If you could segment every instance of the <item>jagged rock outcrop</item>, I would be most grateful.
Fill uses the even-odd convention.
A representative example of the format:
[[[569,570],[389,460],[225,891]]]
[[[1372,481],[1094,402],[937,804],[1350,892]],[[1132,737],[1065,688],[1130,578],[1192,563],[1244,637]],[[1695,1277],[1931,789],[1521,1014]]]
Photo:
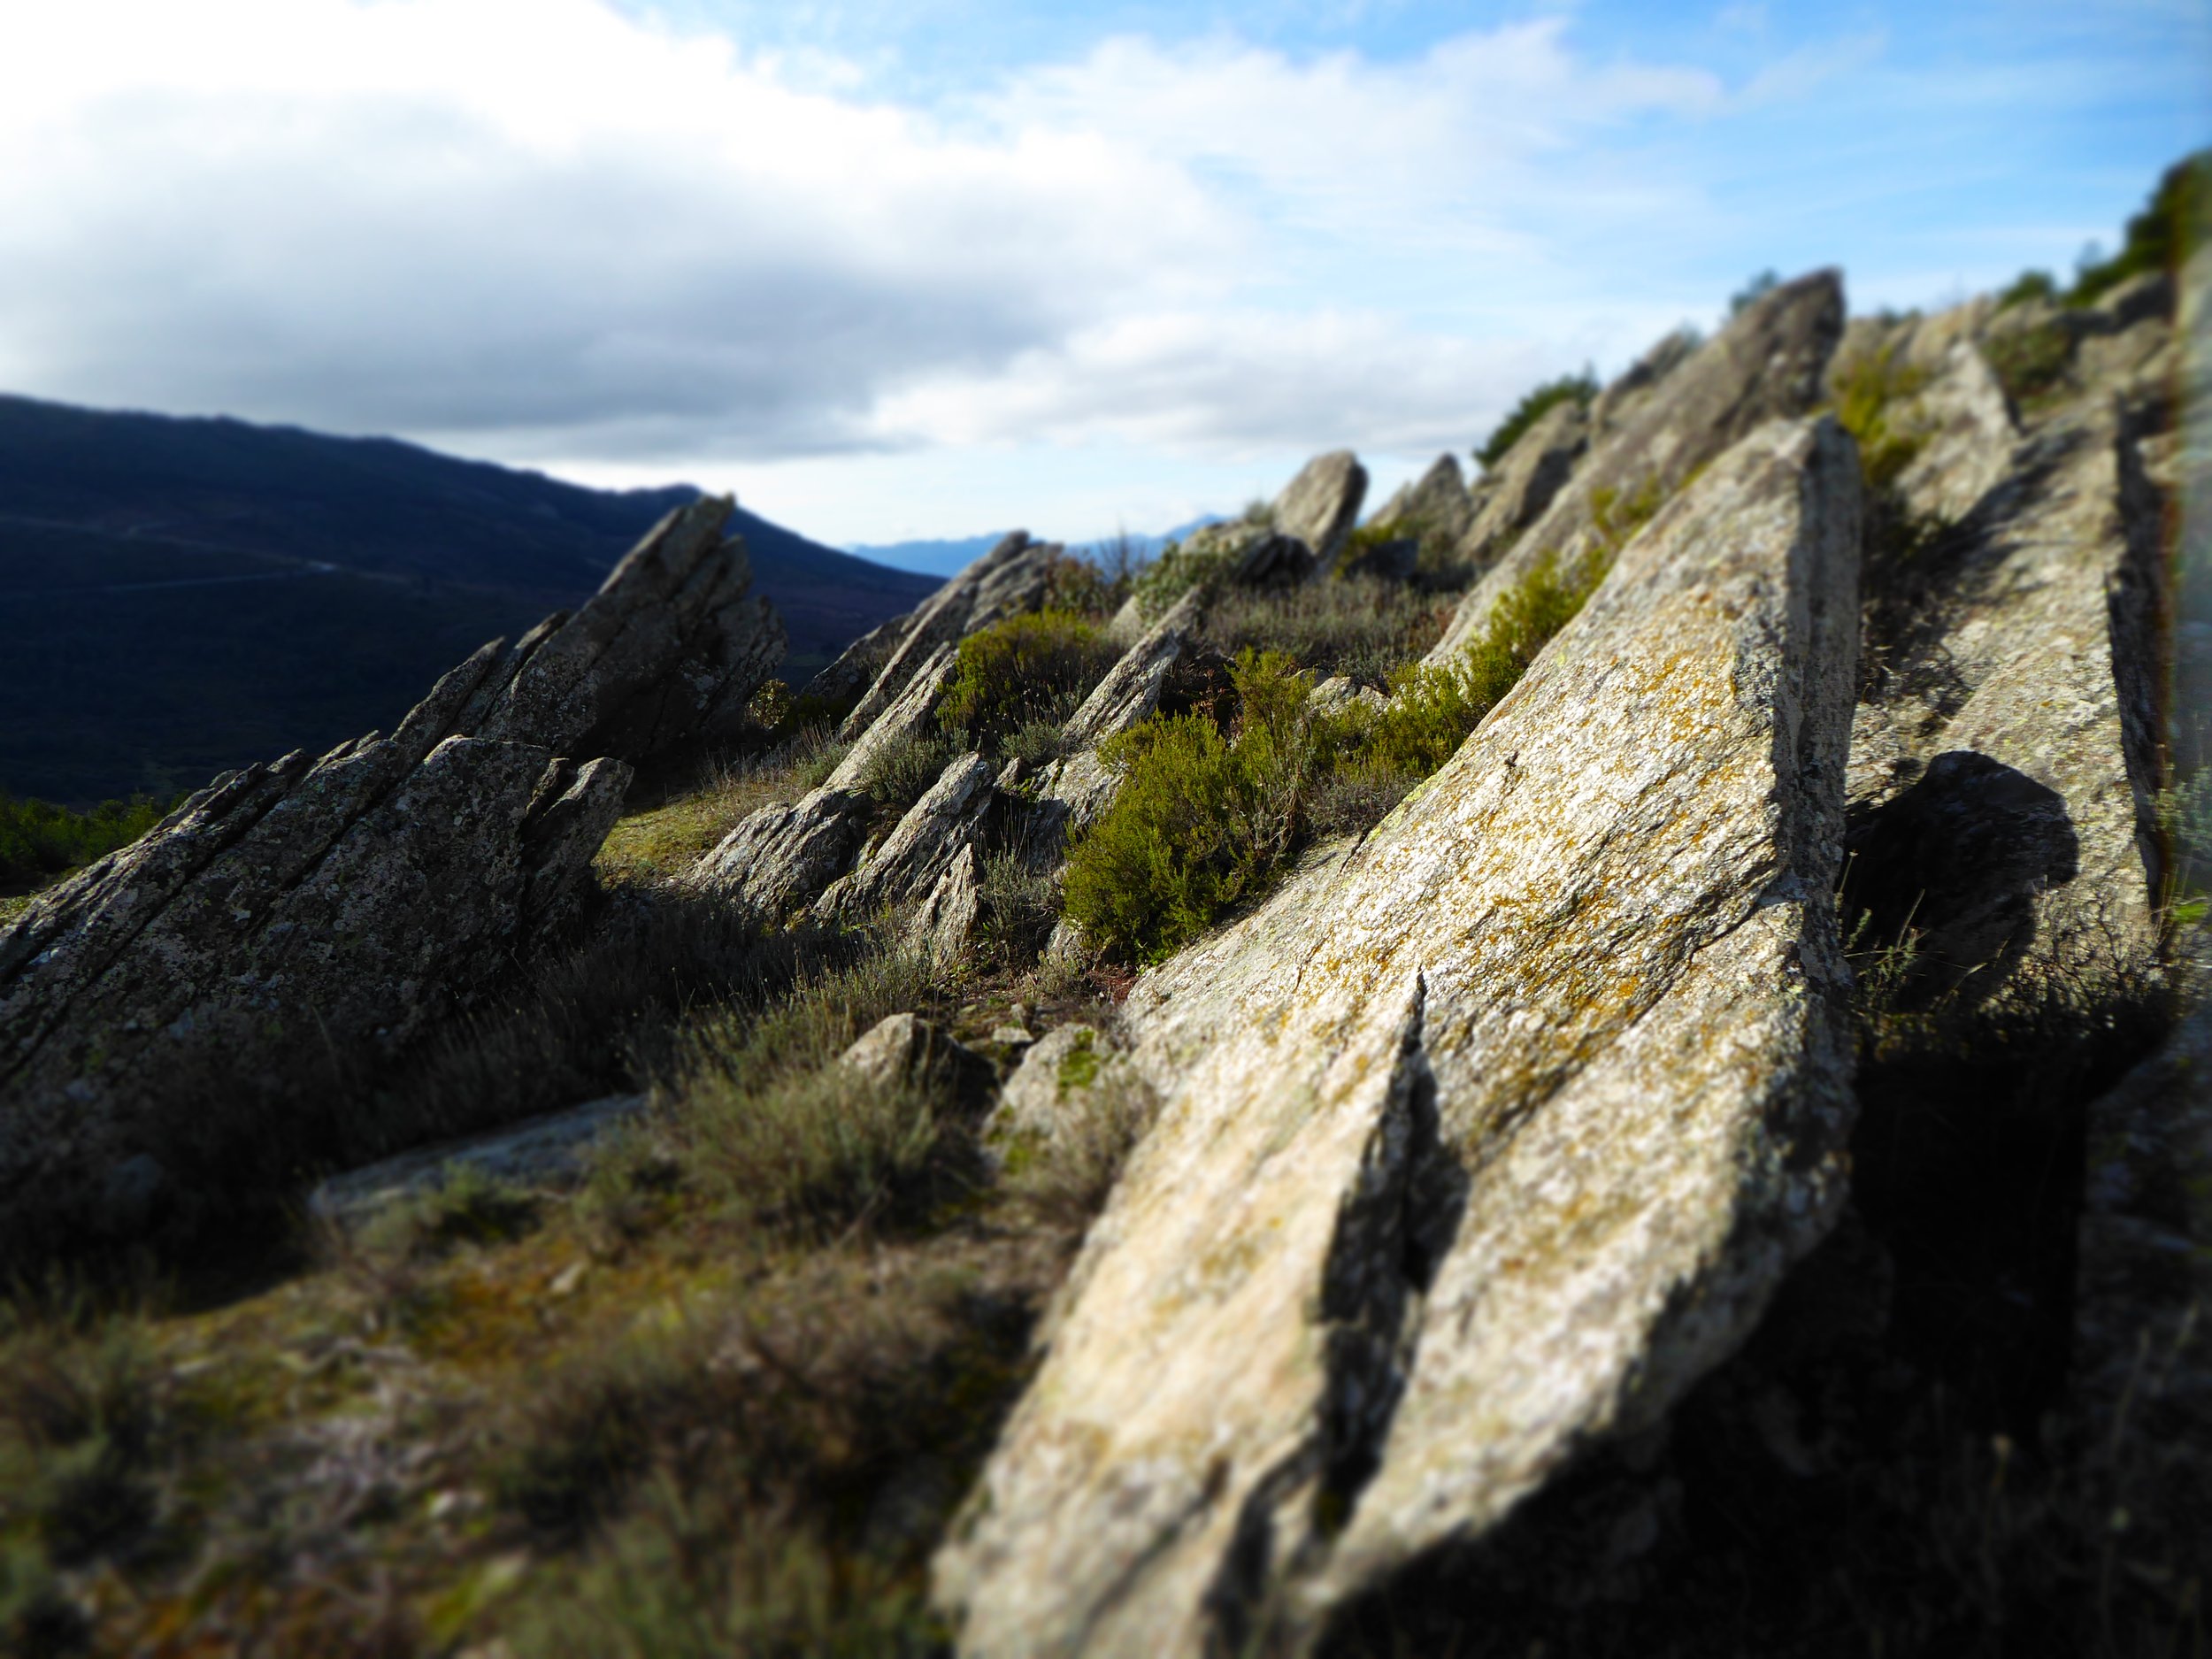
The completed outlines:
[[[1663,496],[1756,427],[1771,419],[1804,415],[1822,401],[1824,372],[1843,329],[1843,296],[1839,274],[1824,270],[1780,286],[1744,309],[1717,337],[1675,364],[1592,449],[1541,515],[1525,530],[1462,603],[1429,660],[1445,662],[1471,642],[1501,594],[1548,553],[1571,562],[1582,557],[1595,537],[1602,508],[1647,495]]]
[[[1445,549],[1457,545],[1473,520],[1477,508],[1456,457],[1448,453],[1440,456],[1419,479],[1401,487],[1370,519],[1371,528],[1397,532],[1417,542],[1430,541]]]
[[[1525,432],[1501,460],[1481,511],[1472,518],[1455,545],[1457,557],[1473,565],[1486,565],[1545,512],[1588,447],[1591,420],[1582,403],[1570,398],[1553,406]]]
[[[782,626],[750,585],[742,542],[721,537],[731,501],[705,498],[662,519],[574,616],[553,617],[511,646],[494,641],[443,678],[389,737],[360,738],[315,761],[300,753],[219,779],[144,839],[39,898],[0,943],[0,1210],[16,1232],[49,1240],[67,1217],[104,1215],[126,1225],[164,1203],[188,1202],[186,1176],[241,1152],[315,1143],[321,1068],[378,1064],[511,970],[516,953],[565,918],[621,803],[632,768],[727,730],[784,650]]]
[[[980,911],[980,890],[974,845],[963,845],[905,927],[903,943],[942,964],[958,961],[976,931]]]
[[[1167,680],[1195,636],[1202,617],[1201,596],[1196,591],[1186,594],[1122,657],[1066,723],[1062,733],[1070,753],[1040,777],[1034,794],[1041,807],[1061,835],[1074,834],[1095,819],[1113,795],[1116,780],[1098,757],[1098,745],[1147,718],[1157,710]]]
[[[1048,1351],[937,1567],[937,1588],[973,1655],[1248,1651],[1303,1646],[1336,1606],[1443,1540],[1478,1536],[1591,1441],[1649,1423],[1749,1330],[1785,1270],[1824,1233],[1843,1197],[1849,1071],[1832,916],[1856,624],[1859,482],[1854,446],[1832,421],[1770,426],[1742,442],[1632,541],[1600,591],[1449,764],[1354,850],[1325,854],[1253,916],[1140,981],[1124,1011],[1164,1107],[1075,1265]]]
[[[1854,729],[1850,786],[1855,855],[1844,898],[1865,914],[1872,944],[1916,936],[1916,973],[1933,987],[2032,999],[2066,983],[2109,988],[2149,972],[2155,955],[2154,901],[2162,877],[2152,800],[2161,780],[2159,514],[2126,414],[2093,393],[2047,420],[2015,448],[1986,426],[1942,469],[1907,473],[1911,503],[1963,500],[1993,470],[2001,477],[1962,520],[1889,554],[1878,548],[1868,574],[1865,669]]]
[[[1323,569],[1333,565],[1358,518],[1369,477],[1351,450],[1338,450],[1319,456],[1309,462],[1274,500],[1271,516],[1271,527],[1279,534],[1302,542]]]
[[[929,896],[962,851],[972,852],[981,836],[985,815],[994,798],[992,769],[979,753],[970,752],[950,761],[937,780],[850,874],[841,879],[823,894],[818,907],[824,916],[863,917],[879,908]]]
[[[1682,327],[1663,337],[1639,360],[1598,394],[1588,412],[1590,432],[1600,440],[1609,436],[1624,426],[1649,399],[1655,389],[1672,373],[1696,354],[1701,343],[1695,331]]]
[[[1065,554],[1061,544],[1033,542],[1025,532],[1016,531],[957,573],[921,604],[902,626],[868,688],[840,729],[848,739],[861,735],[897,699],[940,649],[1004,618],[1038,609],[1048,597],[1054,569]]]
[[[550,618],[515,644],[513,672],[481,692],[459,725],[478,738],[538,744],[565,754],[616,757],[634,764],[734,732],[753,694],[784,657],[784,626],[764,599],[749,595],[750,572],[741,540],[720,534],[735,503],[726,496],[703,498],[667,516],[620,561],[595,595],[572,615]]]
[[[849,868],[861,849],[875,805],[865,787],[872,769],[887,751],[918,736],[929,723],[957,660],[954,645],[940,643],[889,705],[881,710],[823,784],[795,803],[763,807],[741,822],[695,864],[688,877],[692,884],[744,903],[766,918],[783,918],[814,901]]]
[[[462,714],[512,661],[491,645],[447,676],[391,736],[351,741],[314,763],[301,754],[219,779],[142,841],[40,898],[0,941],[0,1210],[10,1232],[47,1233],[42,1217],[86,1217],[112,1209],[105,1188],[125,1170],[135,1189],[154,1171],[176,1176],[227,1155],[278,1106],[311,1118],[316,1093],[305,1080],[334,1056],[389,1055],[506,969],[515,950],[562,916],[620,807],[630,769],[603,757],[579,765],[536,744],[476,739],[456,729]]]

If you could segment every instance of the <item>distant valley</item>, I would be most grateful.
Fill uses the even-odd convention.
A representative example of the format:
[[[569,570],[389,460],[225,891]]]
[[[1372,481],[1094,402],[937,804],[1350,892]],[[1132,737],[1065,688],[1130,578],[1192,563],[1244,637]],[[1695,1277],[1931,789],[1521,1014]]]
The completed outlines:
[[[163,795],[202,784],[219,771],[392,726],[434,677],[488,639],[517,633],[588,595],[640,534],[695,488],[603,492],[382,439],[349,439],[230,420],[105,412],[0,396],[0,791],[74,804],[142,791]],[[740,509],[735,519],[749,550],[757,587],[784,617],[792,643],[785,675],[796,680],[883,618],[911,608],[936,580],[831,549]]]

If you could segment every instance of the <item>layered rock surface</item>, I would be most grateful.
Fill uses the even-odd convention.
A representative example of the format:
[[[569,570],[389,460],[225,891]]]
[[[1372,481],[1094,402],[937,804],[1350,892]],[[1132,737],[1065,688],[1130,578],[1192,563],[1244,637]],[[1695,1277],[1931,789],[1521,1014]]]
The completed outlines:
[[[881,653],[881,664],[841,729],[847,738],[859,737],[895,702],[940,649],[1004,618],[1038,609],[1048,597],[1054,569],[1064,552],[1059,544],[1036,542],[1018,530],[957,573],[904,619],[888,623],[849,649],[809,689],[840,687],[856,676],[856,666]]]
[[[1740,445],[1631,543],[1601,590],[1446,767],[1357,848],[1321,857],[1252,917],[1141,981],[1125,1011],[1164,1108],[1080,1256],[1042,1369],[1003,1436],[937,1575],[970,1654],[1193,1653],[1310,1639],[1333,1608],[1443,1540],[1477,1535],[1590,1440],[1648,1421],[1747,1333],[1786,1265],[1820,1237],[1839,1203],[1849,1104],[1832,915],[1856,623],[1858,467],[1850,442],[1828,422],[1767,427]]]
[[[1555,405],[1532,425],[1502,458],[1480,510],[1471,516],[1455,549],[1460,558],[1478,566],[1489,563],[1544,513],[1567,481],[1588,445],[1591,421],[1581,403],[1570,399]]]
[[[2089,393],[2019,438],[1986,398],[1985,369],[1971,345],[1956,343],[1923,399],[1936,435],[1898,484],[1910,522],[1869,566],[1865,669],[1854,728],[1850,784],[1855,858],[1846,893],[1880,945],[1912,936],[1928,983],[2031,1000],[2066,983],[2105,988],[2149,972],[2157,950],[2153,911],[2162,872],[2153,819],[2163,735],[2156,680],[2162,602],[2158,501],[2142,470],[2137,420],[2111,396]]]
[[[516,952],[565,916],[622,803],[631,770],[622,757],[565,758],[596,743],[649,758],[710,733],[747,700],[782,651],[781,626],[748,588],[743,548],[719,536],[731,503],[707,499],[662,521],[574,618],[554,618],[511,648],[495,641],[443,678],[389,737],[365,736],[314,761],[300,753],[216,780],[145,838],[40,897],[0,941],[0,1213],[7,1231],[43,1242],[73,1218],[128,1230],[171,1175],[269,1137],[268,1113],[281,1110],[311,1141],[319,1068],[388,1057],[511,968]]]
[[[1655,373],[1647,393],[1618,408],[1615,430],[1601,437],[1540,515],[1529,523],[1461,605],[1429,660],[1447,661],[1471,642],[1501,595],[1548,554],[1571,565],[1591,547],[1608,504],[1665,495],[1768,419],[1805,415],[1823,398],[1823,374],[1844,326],[1841,280],[1834,272],[1821,272],[1780,286],[1747,308],[1714,340]]]

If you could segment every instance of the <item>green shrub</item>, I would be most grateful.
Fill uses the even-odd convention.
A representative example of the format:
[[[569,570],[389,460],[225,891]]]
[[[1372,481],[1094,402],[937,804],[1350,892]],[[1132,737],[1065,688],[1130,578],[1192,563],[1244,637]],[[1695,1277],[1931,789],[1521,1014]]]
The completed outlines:
[[[1233,740],[1201,714],[1155,718],[1102,747],[1102,757],[1122,775],[1112,805],[1071,849],[1064,883],[1066,910],[1093,942],[1117,957],[1158,962],[1202,933],[1225,911],[1263,893],[1295,848],[1317,833],[1335,833],[1371,826],[1417,781],[1445,764],[1558,630],[1577,613],[1609,566],[1615,551],[1656,508],[1660,488],[1650,483],[1623,506],[1610,492],[1594,504],[1598,545],[1570,574],[1548,554],[1499,598],[1479,636],[1455,662],[1401,670],[1390,703],[1379,713],[1357,706],[1319,718],[1308,710],[1312,680],[1283,653],[1241,651],[1232,672],[1240,707]]]
[[[1578,613],[1610,565],[1609,552],[1563,575],[1555,557],[1547,553],[1499,597],[1479,635],[1455,662],[1415,665],[1397,677],[1391,702],[1374,721],[1354,763],[1417,779],[1429,776],[1452,757],[1487,712],[1515,686],[1547,642]]]
[[[1063,721],[1112,662],[1117,653],[1094,622],[1069,609],[1048,609],[1004,619],[969,636],[959,646],[954,673],[939,708],[938,719],[944,729],[972,745],[994,747],[1028,724]]]
[[[41,885],[139,839],[182,802],[181,796],[165,803],[142,795],[126,801],[107,801],[82,813],[37,800],[16,801],[0,791],[0,887]]]
[[[1997,309],[2001,311],[2036,300],[2055,300],[2059,294],[2059,286],[2052,274],[2047,271],[2030,269],[2024,272],[1997,296]]]
[[[1570,399],[1587,405],[1595,396],[1599,388],[1594,372],[1586,367],[1580,374],[1565,375],[1540,384],[1525,394],[1472,456],[1485,472],[1495,466],[1530,427],[1553,407]]]
[[[1071,849],[1064,880],[1067,910],[1094,942],[1118,956],[1160,961],[1203,932],[1223,911],[1263,890],[1291,841],[1306,758],[1302,710],[1310,682],[1279,655],[1246,652],[1233,671],[1242,709],[1233,742],[1200,714],[1155,718],[1102,744],[1101,757],[1122,777],[1113,804]]]

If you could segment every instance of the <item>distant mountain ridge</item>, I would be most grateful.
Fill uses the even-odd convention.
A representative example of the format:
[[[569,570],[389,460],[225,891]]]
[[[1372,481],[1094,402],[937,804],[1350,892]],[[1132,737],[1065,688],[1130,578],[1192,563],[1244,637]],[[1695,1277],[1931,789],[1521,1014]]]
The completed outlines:
[[[588,595],[623,552],[660,517],[699,494],[690,487],[604,492],[387,439],[343,438],[231,419],[101,411],[0,395],[0,790],[75,803],[139,790],[165,793],[198,785],[218,771],[391,726],[434,677],[488,638],[513,634]],[[914,604],[936,584],[813,542],[740,508],[732,526],[746,538],[757,590],[774,603],[792,637],[787,676],[801,677],[859,634]]]
[[[912,540],[880,544],[849,544],[844,550],[849,554],[895,568],[949,577],[995,546],[1009,532],[998,531],[962,538]],[[1156,557],[1168,541],[1181,540],[1204,526],[1220,521],[1218,515],[1204,515],[1160,534],[1127,534],[1132,548],[1146,558]],[[1088,549],[1112,541],[1114,537],[1102,537],[1071,545]]]

